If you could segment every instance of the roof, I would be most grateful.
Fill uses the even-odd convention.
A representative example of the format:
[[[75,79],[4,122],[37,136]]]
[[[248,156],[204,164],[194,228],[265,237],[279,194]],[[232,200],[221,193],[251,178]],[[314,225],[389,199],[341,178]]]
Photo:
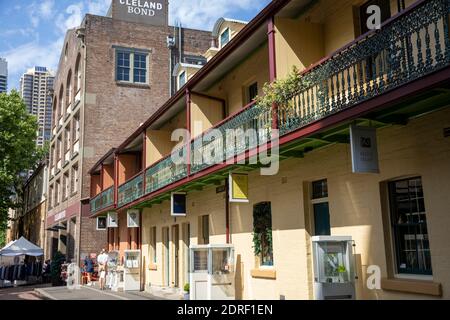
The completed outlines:
[[[173,76],[177,76],[181,69],[184,68],[189,68],[200,69],[205,65],[200,65],[184,63],[176,63],[178,64],[174,67]]]
[[[227,18],[222,17],[217,20],[213,28],[212,34],[214,38],[219,36],[220,29],[223,23],[227,22],[234,23],[243,24],[245,25],[249,23],[246,21],[239,20]]]

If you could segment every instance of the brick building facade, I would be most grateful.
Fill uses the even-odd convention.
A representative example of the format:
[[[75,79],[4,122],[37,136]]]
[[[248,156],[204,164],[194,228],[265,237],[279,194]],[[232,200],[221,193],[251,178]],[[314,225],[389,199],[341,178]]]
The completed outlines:
[[[49,198],[46,225],[49,233],[46,248],[46,257],[50,257],[58,250],[67,255],[67,260],[79,261],[86,255],[100,250],[107,245],[107,232],[97,232],[97,220],[89,218],[90,213],[89,204],[91,180],[88,171],[102,155],[122,141],[140,126],[142,119],[147,118],[170,97],[172,90],[172,69],[174,65],[186,58],[199,56],[210,46],[210,33],[202,31],[174,28],[167,25],[154,25],[124,21],[114,17],[95,16],[87,14],[79,28],[68,30],[62,51],[54,86],[54,95],[49,183]]]

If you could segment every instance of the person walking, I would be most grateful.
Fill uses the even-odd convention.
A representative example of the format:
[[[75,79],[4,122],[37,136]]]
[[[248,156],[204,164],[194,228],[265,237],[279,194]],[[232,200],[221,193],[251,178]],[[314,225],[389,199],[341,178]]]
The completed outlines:
[[[84,261],[84,265],[85,271],[87,275],[87,281],[88,281],[87,285],[90,286],[92,285],[92,275],[94,271],[94,263],[92,259],[88,256],[86,256]]]
[[[108,256],[105,249],[102,249],[101,253],[100,254],[97,258],[98,268],[99,277],[100,281],[100,290],[105,290],[106,276],[106,268],[108,260]]]

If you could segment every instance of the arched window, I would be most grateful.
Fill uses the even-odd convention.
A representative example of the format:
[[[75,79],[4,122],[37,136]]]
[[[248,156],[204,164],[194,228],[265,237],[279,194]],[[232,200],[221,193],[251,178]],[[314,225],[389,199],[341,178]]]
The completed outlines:
[[[60,119],[63,116],[64,112],[64,89],[62,85],[61,85],[59,93],[59,106],[58,115]]]
[[[79,53],[78,56],[76,60],[74,78],[74,91],[76,96],[76,100],[77,100],[78,94],[81,88],[81,56]]]
[[[66,104],[64,105],[68,106],[72,101],[73,96],[72,85],[72,72],[70,69],[67,77],[66,90]]]
[[[53,99],[52,119],[53,126],[54,128],[57,124],[59,118],[58,113],[58,99],[56,95],[55,95]]]

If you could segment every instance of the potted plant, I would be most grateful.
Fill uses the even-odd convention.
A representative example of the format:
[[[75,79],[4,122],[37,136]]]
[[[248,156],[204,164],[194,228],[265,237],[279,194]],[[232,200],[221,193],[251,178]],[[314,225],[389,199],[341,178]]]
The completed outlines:
[[[187,282],[184,286],[184,300],[190,300],[190,284],[188,283]]]

